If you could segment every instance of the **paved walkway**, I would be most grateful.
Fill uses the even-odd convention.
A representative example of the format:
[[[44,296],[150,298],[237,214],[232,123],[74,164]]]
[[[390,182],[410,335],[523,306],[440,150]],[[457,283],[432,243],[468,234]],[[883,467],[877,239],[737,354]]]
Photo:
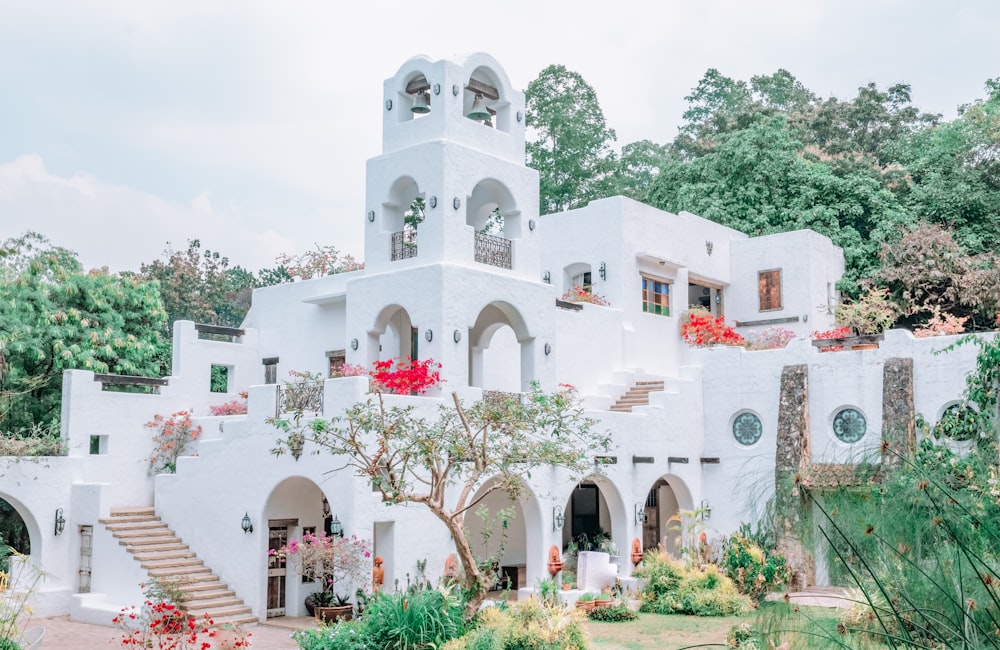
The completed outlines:
[[[46,618],[36,617],[31,619],[29,627],[42,626],[46,631],[41,646],[41,650],[100,650],[106,648],[120,648],[121,632],[115,628],[72,622],[68,616]],[[287,617],[278,619],[271,619],[266,623],[244,628],[252,634],[252,649],[257,650],[294,650],[299,647],[289,636],[295,629],[313,627],[314,619],[307,617]]]

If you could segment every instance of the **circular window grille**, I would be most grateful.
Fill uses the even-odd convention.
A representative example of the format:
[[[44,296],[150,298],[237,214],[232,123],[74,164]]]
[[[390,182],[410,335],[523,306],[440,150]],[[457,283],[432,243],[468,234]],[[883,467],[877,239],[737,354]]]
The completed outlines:
[[[733,433],[734,437],[740,444],[748,446],[755,444],[761,438],[762,432],[762,425],[760,420],[754,413],[745,412],[736,417],[733,423]]]
[[[852,408],[847,408],[838,412],[834,418],[833,425],[834,432],[837,438],[846,443],[854,443],[858,441],[865,435],[867,428],[866,420],[863,414],[857,410]]]

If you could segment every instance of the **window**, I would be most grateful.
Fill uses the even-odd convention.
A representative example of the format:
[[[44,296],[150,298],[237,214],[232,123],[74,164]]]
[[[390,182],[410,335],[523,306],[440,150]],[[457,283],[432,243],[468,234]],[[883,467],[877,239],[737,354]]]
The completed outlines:
[[[346,361],[346,354],[345,350],[332,350],[325,353],[328,359],[329,369],[329,377],[338,377],[342,376],[342,371]]]
[[[781,269],[772,270],[760,271],[758,274],[759,296],[759,310],[764,311],[782,309],[781,282]]]
[[[642,299],[644,312],[668,316],[670,315],[669,308],[669,291],[670,283],[644,276],[642,276]]]
[[[762,424],[760,420],[754,413],[748,412],[743,412],[734,419],[732,427],[732,431],[735,439],[741,444],[745,446],[751,446],[755,444],[760,440],[762,433]]]
[[[574,276],[573,275],[572,282],[573,287],[580,287],[585,293],[592,293],[592,275],[590,271],[588,271]]]
[[[833,427],[834,433],[839,440],[849,444],[857,442],[865,435],[867,428],[866,420],[863,414],[858,410],[851,408],[844,408],[835,415],[833,422]]]

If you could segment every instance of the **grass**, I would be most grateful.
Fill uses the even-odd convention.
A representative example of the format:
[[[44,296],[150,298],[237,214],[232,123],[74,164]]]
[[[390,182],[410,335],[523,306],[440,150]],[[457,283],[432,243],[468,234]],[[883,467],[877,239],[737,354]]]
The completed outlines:
[[[760,610],[750,615],[741,617],[705,617],[673,615],[640,614],[639,620],[628,623],[601,623],[588,621],[586,627],[591,639],[590,647],[594,650],[676,650],[698,647],[724,647],[729,628],[738,623],[755,623],[762,617],[769,617],[788,607],[782,603],[765,603]],[[805,627],[819,635],[834,634],[837,621],[837,610],[819,607],[802,607],[791,616],[796,627]],[[810,637],[799,632],[795,635],[802,645],[793,643],[793,647],[817,647],[821,642],[810,643]],[[782,640],[786,640],[778,630],[775,634]],[[790,622],[782,616],[782,621]]]

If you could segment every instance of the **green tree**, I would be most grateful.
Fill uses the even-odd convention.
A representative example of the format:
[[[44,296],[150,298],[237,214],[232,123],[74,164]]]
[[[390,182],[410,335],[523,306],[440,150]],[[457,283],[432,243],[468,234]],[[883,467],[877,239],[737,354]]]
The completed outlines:
[[[614,131],[607,126],[594,89],[578,74],[558,64],[543,69],[537,78],[530,83],[526,91],[526,123],[529,135],[526,151],[527,165],[537,170],[540,177],[540,210],[544,214],[580,207],[593,200],[614,194],[615,155],[611,145],[616,139]]]
[[[341,459],[360,476],[370,481],[386,504],[422,504],[446,526],[454,541],[463,572],[463,585],[470,598],[465,612],[470,616],[477,612],[490,585],[465,534],[464,517],[477,511],[488,494],[499,491],[515,497],[523,487],[523,480],[538,468],[562,467],[580,475],[593,470],[593,455],[609,449],[610,439],[607,433],[595,431],[571,389],[549,394],[535,388],[521,400],[510,400],[498,405],[481,401],[467,407],[452,393],[452,405],[442,404],[435,418],[420,418],[411,407],[386,407],[380,391],[354,406],[343,416],[330,421],[318,419],[300,425],[300,417],[273,421],[276,427],[288,435],[274,451],[283,454],[289,444],[306,439]]]
[[[5,267],[6,277],[0,281],[0,432],[22,431],[35,427],[50,427],[59,420],[63,370],[85,369],[100,373],[161,376],[165,343],[160,335],[165,317],[157,286],[135,277],[125,277],[98,270],[83,273],[74,255],[65,250],[50,246],[45,238],[29,232],[25,237],[6,241],[3,248],[16,251],[5,261],[21,260]]]
[[[642,140],[624,145],[619,160],[616,183],[619,193],[639,201],[645,201],[648,194],[661,169],[670,156],[670,148],[665,145],[659,145],[648,140]]]

